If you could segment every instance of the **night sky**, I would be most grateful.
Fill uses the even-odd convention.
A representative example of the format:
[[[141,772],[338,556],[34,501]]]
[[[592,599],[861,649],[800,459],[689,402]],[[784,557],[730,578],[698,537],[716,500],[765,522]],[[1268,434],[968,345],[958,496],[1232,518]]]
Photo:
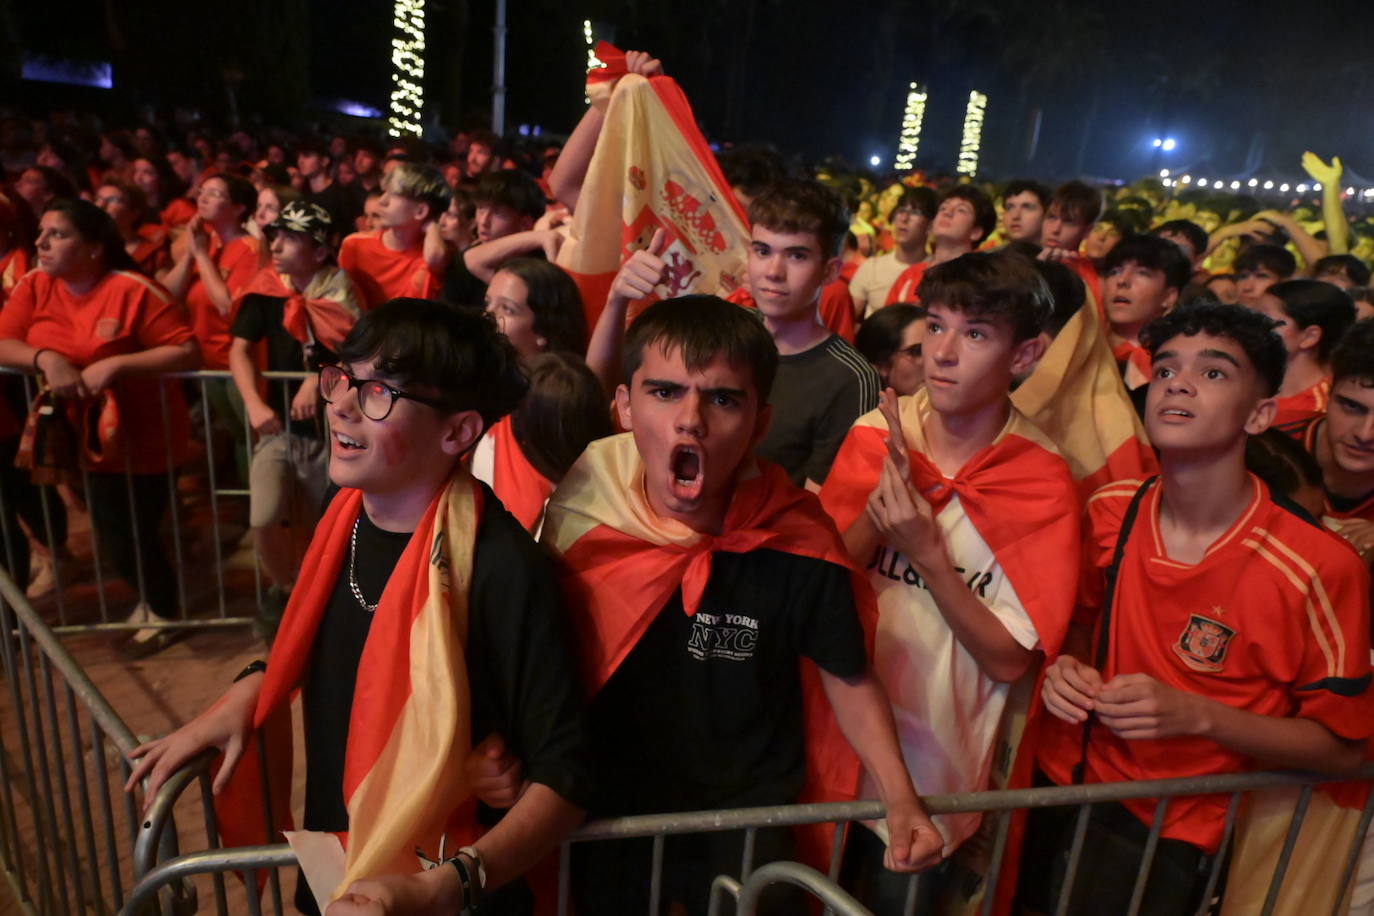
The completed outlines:
[[[583,18],[622,47],[652,50],[683,86],[709,139],[765,143],[813,161],[832,154],[865,164],[871,154],[891,165],[907,84],[919,80],[930,92],[918,166],[934,171],[953,169],[969,89],[989,94],[981,172],[993,176],[1130,178],[1162,168],[1228,177],[1300,177],[1297,160],[1303,149],[1342,156],[1351,172],[1374,179],[1374,75],[1365,38],[1374,32],[1374,5],[1340,0],[1307,5],[1163,1],[1143,5],[1053,0],[1036,5],[984,0],[871,1],[865,4],[803,0],[699,0],[691,4],[649,0],[509,0],[507,125],[536,124],[555,134],[569,131],[582,111]],[[18,101],[33,113],[58,102],[109,111],[116,121],[138,100],[195,101],[214,117],[226,115],[224,71],[234,72],[241,113],[297,128],[308,121],[301,108],[341,98],[385,108],[389,89],[390,1],[373,0],[245,0],[218,10],[167,0],[60,0],[44,3],[0,0],[20,47],[63,57],[116,60],[115,90],[58,90],[25,82]],[[444,126],[475,125],[486,117],[491,83],[493,0],[429,0],[428,102]],[[1149,142],[1158,135],[1177,138],[1177,150],[1161,154]],[[1028,128],[1040,111],[1039,142],[1028,159]]]

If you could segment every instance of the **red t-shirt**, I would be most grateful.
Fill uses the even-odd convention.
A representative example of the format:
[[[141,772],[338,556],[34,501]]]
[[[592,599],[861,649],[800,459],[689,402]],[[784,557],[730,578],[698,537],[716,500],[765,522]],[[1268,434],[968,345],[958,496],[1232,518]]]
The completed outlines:
[[[1374,733],[1374,690],[1370,686],[1368,573],[1352,549],[1336,535],[1275,503],[1259,479],[1251,476],[1250,500],[1238,519],[1195,566],[1168,558],[1159,529],[1160,484],[1156,483],[1143,499],[1123,557],[1112,614],[1110,643],[1102,676],[1105,682],[1119,674],[1146,673],[1166,685],[1260,715],[1311,718],[1345,739],[1365,739]],[[1099,724],[1092,729],[1084,782],[1094,783],[1156,779],[1254,770],[1255,763],[1241,754],[1200,736],[1126,741]],[[1104,588],[1102,571],[1110,564],[1125,511],[1140,481],[1119,481],[1099,489],[1088,502],[1079,620],[1086,623],[1100,612]],[[1213,852],[1222,838],[1228,795],[1172,799],[1162,833]],[[1055,782],[1068,785],[1082,745],[1080,729],[1046,715],[1040,754],[1040,765]],[[1153,820],[1154,801],[1124,802],[1146,824]]]
[[[228,355],[232,336],[229,332],[236,308],[232,307],[224,314],[213,304],[201,278],[197,275],[184,298],[191,318],[193,331],[202,349],[204,369],[228,369]],[[237,302],[240,293],[258,272],[258,241],[251,236],[243,235],[223,246],[212,236],[210,254],[226,284],[232,302]]]
[[[188,223],[197,213],[196,205],[186,198],[180,197],[170,202],[160,213],[160,219],[163,225],[170,229],[181,227]]]
[[[1332,498],[1329,492],[1325,496],[1326,503],[1324,513],[1326,517],[1339,520],[1358,519],[1374,522],[1374,488],[1362,497],[1358,497],[1338,508],[1332,502]],[[1317,442],[1320,429],[1326,421],[1324,417],[1317,417],[1295,424],[1292,428],[1284,430],[1301,442],[1309,453],[1315,458],[1317,454]]]
[[[923,261],[907,267],[898,277],[890,288],[884,306],[900,303],[918,303],[916,292],[930,263]]]
[[[146,224],[138,229],[139,243],[130,253],[138,270],[146,276],[155,277],[157,273],[167,267],[170,259],[169,240],[169,230],[161,224]]]
[[[79,296],[72,294],[63,282],[40,270],[27,274],[14,289],[0,314],[0,339],[19,339],[33,347],[56,350],[79,369],[111,356],[134,353],[160,346],[183,344],[194,336],[183,312],[159,285],[136,272],[110,271],[91,291]],[[126,376],[113,383],[123,449],[133,473],[155,473],[167,469],[169,447],[173,466],[184,460],[190,436],[189,420],[179,384],[162,384],[153,376]],[[114,454],[91,468],[103,472],[124,471],[124,459]],[[164,432],[160,388],[165,391],[168,427]]]
[[[27,250],[21,247],[16,246],[0,259],[0,295],[8,294],[18,282],[31,268],[30,258]]]
[[[432,273],[425,262],[422,245],[399,251],[388,248],[382,240],[382,232],[372,233],[361,232],[350,235],[344,239],[339,255],[339,266],[347,272],[362,295],[364,312],[391,299],[401,297],[434,298],[440,287],[442,278]]]
[[[1328,376],[1309,388],[1295,394],[1276,398],[1277,412],[1271,425],[1291,435],[1300,435],[1294,431],[1299,425],[1325,414],[1330,397],[1332,379]]]

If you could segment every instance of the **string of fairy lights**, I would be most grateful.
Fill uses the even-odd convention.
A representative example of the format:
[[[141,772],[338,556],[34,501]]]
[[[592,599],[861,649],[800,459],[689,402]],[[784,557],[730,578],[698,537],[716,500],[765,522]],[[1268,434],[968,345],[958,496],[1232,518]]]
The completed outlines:
[[[395,0],[393,7],[393,25],[396,32],[392,39],[392,79],[394,86],[390,96],[389,133],[390,137],[417,136],[422,133],[423,91],[425,43],[425,0]]]
[[[917,156],[927,97],[926,91],[918,86],[917,82],[911,82],[909,88],[898,141],[898,152],[894,161],[894,168],[899,171],[906,171],[913,168]]]
[[[896,171],[909,171],[915,167],[920,145],[920,137],[929,96],[928,91],[916,82],[910,82],[893,166]],[[977,174],[983,125],[985,120],[988,96],[984,93],[975,90],[970,92],[964,122],[957,167],[958,174],[971,177]]]
[[[1244,189],[1256,191],[1276,191],[1280,193],[1296,192],[1300,194],[1322,191],[1322,184],[1318,182],[1290,184],[1269,179],[1263,180],[1253,177],[1246,180],[1202,177],[1195,177],[1190,174],[1172,177],[1169,169],[1160,169],[1159,176],[1164,186],[1179,189],[1191,187],[1221,191],[1238,191]],[[1374,198],[1374,188],[1365,188],[1358,191],[1354,186],[1344,188],[1345,195],[1352,196],[1358,195],[1367,198]]]
[[[986,94],[974,90],[970,92],[967,105],[956,172],[961,175],[972,176],[976,175],[982,130],[988,98]]]

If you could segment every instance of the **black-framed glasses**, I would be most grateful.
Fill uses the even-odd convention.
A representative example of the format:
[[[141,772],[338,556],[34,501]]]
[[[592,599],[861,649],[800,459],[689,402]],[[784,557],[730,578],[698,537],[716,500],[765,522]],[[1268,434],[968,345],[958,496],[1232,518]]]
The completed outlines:
[[[377,379],[362,379],[354,377],[339,366],[331,365],[321,368],[319,378],[319,389],[321,397],[328,403],[334,403],[336,399],[345,395],[348,389],[356,389],[359,408],[365,417],[375,421],[386,420],[398,398],[406,398],[444,411],[450,407],[439,401],[405,392]]]

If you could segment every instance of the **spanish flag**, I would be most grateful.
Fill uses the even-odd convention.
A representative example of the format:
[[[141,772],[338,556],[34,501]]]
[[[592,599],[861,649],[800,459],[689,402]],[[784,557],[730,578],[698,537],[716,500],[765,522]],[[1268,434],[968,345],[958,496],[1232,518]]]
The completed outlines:
[[[527,531],[534,532],[542,515],[546,501],[553,491],[554,483],[540,473],[525,456],[514,433],[511,417],[507,415],[493,425],[489,433],[493,447],[492,490],[505,507]]]
[[[1118,479],[1142,479],[1158,474],[1158,462],[1123,385],[1113,354],[1101,329],[1097,309],[1086,301],[1062,328],[1028,379],[1012,393],[1013,404],[1027,419],[1052,440],[1071,468],[1082,502],[1099,487]]]
[[[283,326],[291,336],[304,346],[309,342],[310,331],[322,345],[336,351],[362,313],[362,301],[356,288],[346,272],[336,266],[325,266],[318,271],[304,291],[297,291],[288,275],[266,268],[258,272],[239,294],[237,302],[250,293],[285,299]]]
[[[594,50],[606,67],[589,71],[586,91],[595,106],[606,108],[605,120],[580,193],[569,236],[556,259],[578,285],[587,313],[588,328],[594,326],[622,262],[638,249],[647,247],[657,227],[666,230],[668,245],[662,256],[668,267],[667,280],[641,304],[692,293],[717,293],[724,277],[737,284],[743,280],[749,235],[744,215],[699,129],[687,99],[673,79],[627,74],[624,53],[603,41]]]
[[[931,409],[925,390],[897,401],[914,486],[937,515],[954,496],[1006,575],[1036,629],[1047,660],[1059,653],[1072,614],[1081,549],[1077,490],[1067,465],[1047,436],[1013,406],[1003,429],[993,442],[970,458],[952,479],[945,476],[929,458],[924,426]],[[820,496],[824,507],[841,531],[847,530],[864,512],[870,494],[879,481],[889,429],[880,409],[858,418],[841,447]],[[1040,671],[1032,670],[1012,689],[999,731],[991,789],[1028,788],[1035,754],[1033,742],[1042,705],[1037,702]],[[992,828],[986,819],[979,832],[956,852],[965,868],[980,876],[988,873],[991,844],[973,841]],[[1005,913],[1015,883],[1016,855],[1004,856],[997,911]],[[984,882],[960,891],[946,911],[972,913],[980,908]],[[1023,820],[1014,819],[1008,850],[1018,850]]]
[[[764,548],[813,558],[837,565],[849,571],[856,606],[871,650],[876,614],[874,594],[864,575],[851,562],[839,536],[814,495],[794,486],[779,467],[763,462],[743,468],[720,536],[711,536],[694,531],[678,521],[659,517],[649,505],[644,489],[644,465],[630,433],[593,442],[559,485],[548,505],[542,539],[559,559],[564,596],[575,623],[581,665],[590,695],[605,684],[679,587],[686,614],[695,614],[709,578],[713,551],[744,553]],[[807,779],[801,800],[807,802],[850,800],[857,796],[861,763],[839,730],[813,663],[802,660],[802,687],[806,724]],[[829,855],[829,829],[823,827],[799,836],[806,859],[824,864]]]
[[[437,850],[441,834],[447,834],[449,849],[474,841],[480,832],[463,764],[470,750],[470,701],[465,652],[474,545],[482,499],[479,486],[462,467],[431,502],[391,576],[376,609],[358,667],[345,756],[343,791],[351,829],[343,839],[347,853],[345,877],[330,897],[336,897],[355,880],[417,869],[415,849]],[[274,822],[269,830],[263,817],[263,775],[257,746],[249,746],[228,787],[217,797],[216,810],[225,846],[239,846],[279,840],[279,830],[289,829],[290,753],[289,704],[306,669],[314,636],[350,548],[351,533],[361,508],[362,491],[345,488],[330,503],[304,560],[302,579],[293,592],[272,650],[254,718],[259,737],[267,729],[265,748]]]

